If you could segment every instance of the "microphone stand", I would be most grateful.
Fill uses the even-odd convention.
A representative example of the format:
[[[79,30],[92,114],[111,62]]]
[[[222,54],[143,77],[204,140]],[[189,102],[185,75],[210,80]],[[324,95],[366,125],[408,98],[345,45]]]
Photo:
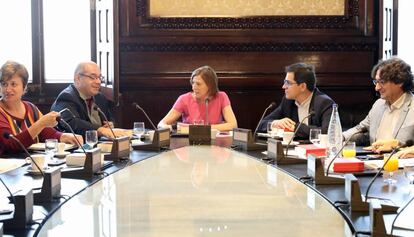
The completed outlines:
[[[160,151],[162,148],[169,148],[170,144],[170,130],[169,128],[157,129],[157,128],[144,110],[144,109],[139,106],[136,102],[132,103],[134,107],[142,112],[150,123],[154,130],[154,133],[153,138],[151,143],[147,143],[135,145],[134,144],[133,149],[140,150]]]
[[[360,133],[355,133],[347,139],[343,144],[338,152],[337,152],[328,165],[327,168],[325,176],[328,176],[329,175],[329,171],[332,164],[333,164],[334,160],[338,158],[339,154],[341,154],[341,153],[348,142],[357,134],[358,134]]]
[[[126,136],[118,138],[115,134],[110,125],[109,128],[114,137],[111,152],[110,154],[105,154],[104,157],[105,160],[115,161],[119,161],[122,159],[129,159],[129,153],[130,153],[129,149],[129,145],[130,141],[129,142],[129,137]],[[96,110],[103,116],[107,124],[109,125],[109,121],[106,116],[100,108],[96,105],[94,107],[95,111]]]
[[[357,134],[359,134],[360,133],[356,133],[351,136],[344,142],[339,150],[332,159],[328,165],[326,171],[324,171],[324,167],[320,158],[313,156],[310,157],[308,161],[308,173],[314,180],[315,184],[342,184],[346,183],[347,178],[329,176],[329,171],[331,166],[341,153],[344,148],[349,141]]]
[[[387,165],[389,161],[392,157],[398,150],[400,147],[398,147],[398,146],[394,148],[390,154],[388,159],[386,159],[386,160],[382,166],[378,171],[374,177],[372,179],[367,188],[365,195],[365,202],[367,202],[368,198],[368,194],[374,182],[381,173],[386,165]]]
[[[357,178],[352,174],[345,174],[345,196],[348,202],[349,202],[350,208],[352,212],[366,212],[370,210],[368,199],[368,195],[371,188],[374,182],[390,159],[395,153],[399,147],[395,147],[390,154],[389,159],[384,162],[384,164],[371,180],[366,191],[365,196],[365,200],[363,200]],[[391,205],[387,203],[381,203],[383,213],[384,212],[391,213],[395,213],[399,207],[394,205]],[[372,199],[371,202],[376,200],[377,199]]]
[[[393,221],[391,227],[391,234],[392,236],[393,232],[395,226],[395,223],[397,219],[400,215],[409,205],[414,199],[414,197],[412,197],[401,209],[396,216]]]
[[[86,155],[86,152],[76,135],[71,127],[65,120],[60,117],[57,117],[58,122],[62,122],[65,126],[66,127],[70,130],[76,141],[78,145]]]
[[[290,145],[297,133],[299,129],[302,125],[305,120],[306,119],[313,115],[314,115],[314,111],[311,111],[309,114],[302,119],[294,132],[293,136],[292,137],[289,141],[286,147],[285,157],[286,156],[287,158],[288,154],[288,150]]]
[[[61,122],[70,130],[79,146],[82,150],[84,152],[85,156],[84,166],[80,168],[68,169],[66,169],[62,170],[62,177],[66,178],[83,179],[92,179],[95,173],[99,171],[100,171],[101,167],[102,167],[101,160],[101,155],[100,148],[95,148],[91,150],[86,151],[81,144],[77,138],[76,135],[71,127],[65,120],[60,117],[58,117],[58,121]]]
[[[139,106],[135,101],[134,103],[132,103],[135,108],[138,109],[143,112],[143,113],[152,126],[154,130],[157,130],[157,128],[147,114],[144,109]]]
[[[259,121],[253,134],[252,133],[250,129],[236,128],[233,129],[233,141],[232,146],[236,148],[236,149],[240,149],[246,151],[261,150],[266,148],[267,144],[260,143],[256,143],[256,135],[259,127],[265,115],[268,110],[276,105],[276,103],[272,102],[265,110],[262,115]]]
[[[253,139],[256,140],[256,137],[258,129],[265,115],[269,109],[273,108],[276,104],[275,102],[271,102],[271,103],[264,111],[257,125],[253,134]]]
[[[206,116],[205,120],[206,118],[205,125],[207,125],[209,124],[209,116],[208,112],[209,98],[206,98],[205,102],[206,110]]]
[[[94,107],[95,111],[96,110],[104,117],[105,121],[107,124],[111,132],[114,137],[115,140],[117,137],[114,132],[112,128],[109,123],[109,121],[106,116],[104,112],[103,114],[103,112],[96,104]]]
[[[43,178],[43,182],[42,186],[41,191],[37,193],[32,194],[34,195],[34,203],[37,204],[46,202],[50,202],[56,197],[60,196],[61,186],[61,172],[60,168],[49,169],[44,172],[41,167],[37,164],[30,154],[18,138],[11,134],[5,133],[4,136],[7,139],[13,139],[21,148],[30,159],[39,171]]]

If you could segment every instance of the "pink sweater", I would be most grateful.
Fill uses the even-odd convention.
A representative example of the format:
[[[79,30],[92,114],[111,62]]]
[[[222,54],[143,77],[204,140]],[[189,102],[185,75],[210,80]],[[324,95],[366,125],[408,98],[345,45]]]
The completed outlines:
[[[206,106],[205,102],[198,102],[192,97],[192,92],[188,92],[188,93],[181,95],[174,104],[173,108],[182,114],[182,121],[185,123],[192,124],[196,121],[204,121],[206,118]],[[208,116],[209,124],[219,124],[223,122],[223,117],[222,112],[225,107],[230,105],[230,101],[226,93],[219,91],[214,97],[210,99],[208,106]]]

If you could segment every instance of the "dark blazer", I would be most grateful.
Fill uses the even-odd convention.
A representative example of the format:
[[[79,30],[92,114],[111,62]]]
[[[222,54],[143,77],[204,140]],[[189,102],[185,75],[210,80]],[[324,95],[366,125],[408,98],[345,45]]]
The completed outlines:
[[[67,108],[73,113],[74,117],[68,112],[64,112],[61,114],[62,118],[71,126],[75,133],[84,136],[87,130],[96,130],[103,125],[98,126],[92,124],[88,115],[87,109],[85,101],[81,98],[77,89],[76,89],[73,84],[63,90],[57,97],[55,101],[51,106],[51,110],[59,112],[65,108]],[[114,105],[110,101],[106,99],[102,93],[98,93],[98,94],[94,96],[94,101],[97,106],[104,112],[107,117],[109,121],[113,121],[112,110]],[[70,132],[68,129],[60,125],[59,129],[63,131]],[[105,121],[105,120],[100,114],[101,121]]]
[[[313,95],[310,102],[309,111],[314,111],[315,115],[311,116],[309,119],[309,125],[303,124],[299,129],[297,133],[297,137],[301,139],[309,139],[310,128],[321,128],[323,134],[326,134],[328,129],[330,118],[332,111],[332,106],[334,102],[330,97],[315,88]],[[281,103],[278,107],[262,120],[259,127],[259,131],[266,132],[267,128],[267,123],[277,119],[281,119],[286,117],[291,119],[297,123],[299,123],[298,112],[298,108],[296,105],[294,100],[289,100],[283,97]]]

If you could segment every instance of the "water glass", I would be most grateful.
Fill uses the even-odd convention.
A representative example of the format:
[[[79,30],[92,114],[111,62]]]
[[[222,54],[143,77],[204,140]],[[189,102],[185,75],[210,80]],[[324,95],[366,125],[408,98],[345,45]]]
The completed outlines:
[[[95,144],[99,143],[98,142],[98,135],[96,130],[88,130],[90,131],[86,131],[86,142],[88,145],[90,149],[94,148]]]
[[[395,156],[389,157],[389,154],[384,154],[384,161],[385,163],[388,159],[389,160],[387,164],[384,167],[385,174],[384,175],[384,182],[389,184],[390,185],[394,184],[396,183],[396,179],[393,176],[394,172],[398,170],[398,158]]]
[[[310,129],[310,132],[309,139],[314,145],[318,145],[320,141],[320,139],[321,129],[317,129],[313,128],[314,129]]]
[[[343,157],[347,158],[351,157],[355,157],[356,155],[356,146],[355,142],[349,142],[347,143],[346,143],[342,151],[342,153]]]
[[[134,122],[133,127],[133,134],[136,136],[140,139],[141,137],[145,132],[145,126],[144,122]]]
[[[414,184],[414,162],[408,162],[410,163],[405,163],[403,168],[405,177],[409,180],[410,184]]]
[[[45,142],[45,152],[51,160],[53,158],[57,151],[58,141],[57,139],[46,139]]]
[[[198,120],[194,120],[193,125],[204,125],[204,120],[200,119]]]

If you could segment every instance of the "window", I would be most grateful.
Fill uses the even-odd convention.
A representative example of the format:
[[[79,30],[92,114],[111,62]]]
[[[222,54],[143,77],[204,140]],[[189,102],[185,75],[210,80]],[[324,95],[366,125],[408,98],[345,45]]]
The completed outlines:
[[[414,21],[414,17],[412,11],[414,8],[414,1],[410,0],[399,0],[398,13],[398,56],[404,60],[414,68],[414,49],[412,31],[413,30],[412,23]]]
[[[75,68],[79,62],[91,60],[91,44],[90,5],[89,1],[81,0],[43,0],[43,12],[44,42],[45,82],[53,82],[57,83],[62,82],[71,82],[73,79],[73,73]]]
[[[77,64],[82,61],[91,60],[91,40],[92,36],[91,31],[90,1],[80,0],[44,0],[32,1],[0,0],[0,28],[2,32],[0,39],[0,64],[3,64],[8,59],[20,62],[26,66],[29,71],[30,77],[34,84],[53,83],[67,83],[73,81],[73,72]],[[39,15],[43,12],[42,16]]]
[[[33,77],[32,62],[32,46],[31,11],[31,6],[30,1],[0,0],[0,27],[1,31],[0,44],[0,65],[2,65],[8,60],[16,61],[25,65],[29,73],[29,80],[31,81]]]

